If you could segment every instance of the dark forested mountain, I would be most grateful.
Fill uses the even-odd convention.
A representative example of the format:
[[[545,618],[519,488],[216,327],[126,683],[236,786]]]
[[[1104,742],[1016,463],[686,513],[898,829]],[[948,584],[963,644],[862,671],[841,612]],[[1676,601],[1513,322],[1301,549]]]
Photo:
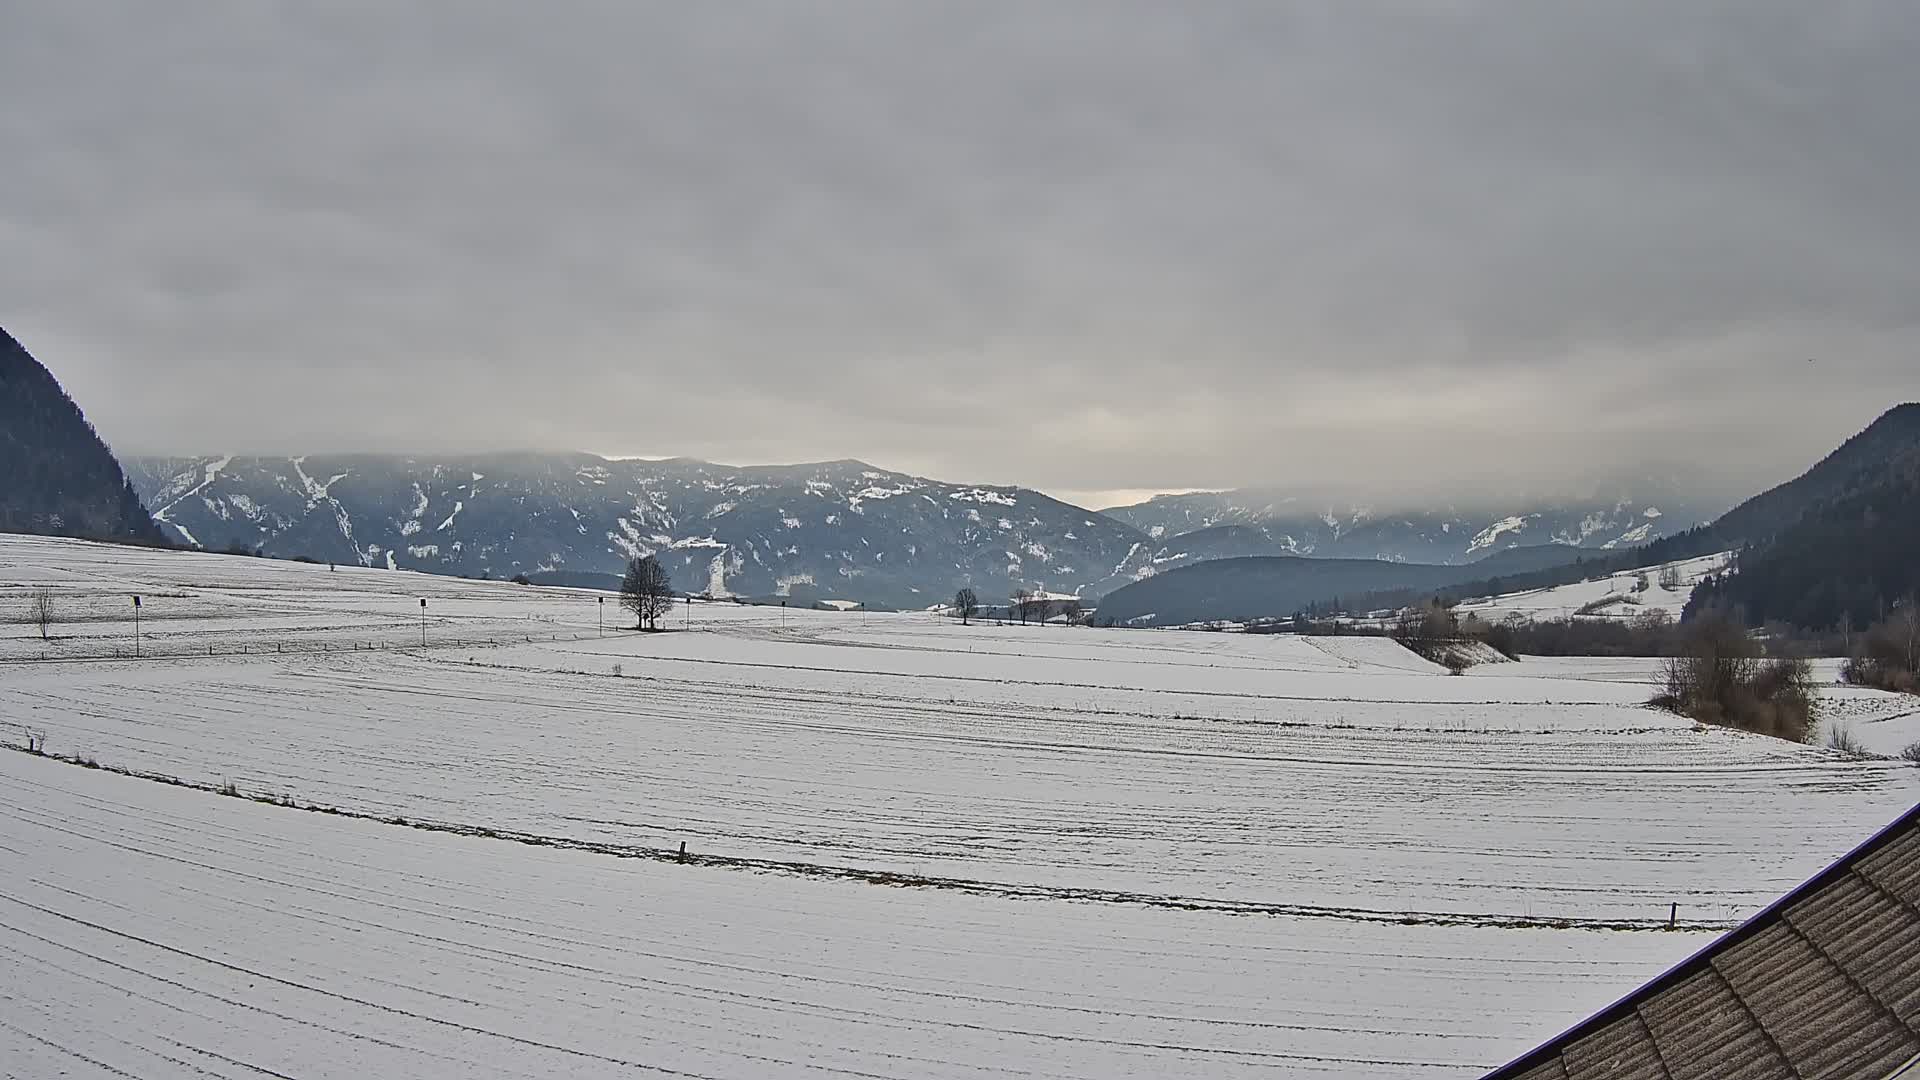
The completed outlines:
[[[1386,512],[1355,505],[1330,507],[1280,493],[1251,489],[1158,496],[1146,502],[1102,511],[1109,516],[1141,530],[1173,554],[1183,547],[1174,537],[1229,539],[1234,555],[1300,555],[1436,563],[1465,563],[1509,547],[1557,544],[1602,549],[1629,547],[1695,527],[1724,508],[1685,493],[1670,481],[1646,481],[1637,491],[1613,490],[1582,497],[1517,497],[1493,509],[1467,510],[1443,506]],[[1263,548],[1256,551],[1248,529],[1258,530]]]
[[[1431,591],[1489,575],[1524,573],[1569,563],[1592,552],[1565,545],[1540,545],[1501,551],[1482,562],[1470,565],[1401,563],[1379,560],[1329,559],[1277,556],[1220,559],[1196,564],[1152,576],[1107,595],[1099,604],[1099,621],[1111,620],[1117,624],[1162,626],[1214,620],[1246,620],[1282,617],[1329,598],[1395,590]]]
[[[1712,536],[1726,547],[1760,543],[1821,507],[1884,482],[1890,477],[1893,464],[1920,450],[1920,403],[1906,403],[1889,410],[1802,475],[1743,502],[1712,523]]]
[[[583,454],[500,454],[435,460],[376,455],[269,458],[134,459],[130,465],[157,518],[183,542],[219,551],[238,546],[271,554],[450,573],[611,584],[630,556],[654,553],[669,567],[676,589],[716,594],[840,597],[905,607],[945,602],[963,584],[992,599],[1022,586],[1074,593],[1146,557],[1144,536],[1112,520],[1026,489],[941,483],[848,461],[792,466],[734,467],[689,460],[609,460]]]
[[[56,535],[158,544],[163,538],[123,474],[120,465],[55,378],[8,333],[0,329],[0,531]]]
[[[1803,476],[1743,505],[1714,526],[1715,532],[1740,530],[1742,542],[1732,574],[1694,590],[1694,610],[1707,605],[1739,607],[1753,623],[1776,620],[1822,630],[1847,622],[1861,628],[1881,618],[1891,607],[1920,591],[1920,404],[1905,404],[1889,412]]]

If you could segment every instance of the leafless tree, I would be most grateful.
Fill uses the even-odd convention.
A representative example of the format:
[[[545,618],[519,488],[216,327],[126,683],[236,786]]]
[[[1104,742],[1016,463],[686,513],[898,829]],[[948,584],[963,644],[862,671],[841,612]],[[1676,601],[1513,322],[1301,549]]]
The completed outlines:
[[[969,587],[962,587],[956,593],[953,600],[953,611],[962,618],[963,625],[967,625],[972,617],[979,612],[979,603],[975,591]]]
[[[1659,577],[1659,584],[1662,589],[1669,592],[1676,591],[1681,587],[1681,575],[1678,566],[1669,563],[1661,569]]]
[[[33,593],[29,605],[29,621],[37,626],[44,642],[50,638],[50,629],[55,621],[55,608],[51,590],[46,588],[39,588]]]
[[[1015,590],[1012,596],[1012,606],[1022,625],[1026,623],[1032,601],[1032,592],[1023,587]]]
[[[635,614],[639,629],[657,629],[659,617],[668,613],[674,601],[670,577],[657,559],[650,555],[630,560],[621,588],[621,605]]]

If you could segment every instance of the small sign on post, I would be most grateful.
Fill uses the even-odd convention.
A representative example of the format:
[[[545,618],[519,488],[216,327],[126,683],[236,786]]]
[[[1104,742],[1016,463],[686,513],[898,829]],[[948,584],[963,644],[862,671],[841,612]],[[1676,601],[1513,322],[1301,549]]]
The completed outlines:
[[[141,616],[142,600],[138,594],[132,596],[135,620],[135,653],[137,659],[141,656]]]
[[[423,648],[427,645],[427,599],[423,597],[420,600],[420,605],[422,618],[421,627],[421,644]]]

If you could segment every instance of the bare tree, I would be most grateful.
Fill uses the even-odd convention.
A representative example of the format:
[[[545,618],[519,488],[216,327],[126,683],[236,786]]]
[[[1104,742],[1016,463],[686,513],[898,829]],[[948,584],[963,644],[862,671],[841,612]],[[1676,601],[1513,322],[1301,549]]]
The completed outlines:
[[[1660,569],[1659,584],[1662,589],[1670,592],[1678,590],[1682,584],[1680,571],[1677,565],[1669,564]]]
[[[1012,595],[1012,607],[1023,626],[1026,622],[1032,600],[1032,593],[1027,589],[1023,587],[1016,590]]]
[[[658,629],[658,619],[670,610],[674,600],[670,577],[655,557],[649,555],[631,560],[621,586],[621,605],[636,615],[638,629]]]
[[[51,627],[55,621],[55,610],[51,590],[46,588],[39,588],[33,593],[29,605],[29,621],[37,626],[44,642],[49,639]]]
[[[1894,641],[1900,652],[1907,670],[1920,672],[1920,606],[1914,595],[1910,594],[1898,604],[1889,621],[1889,627]]]
[[[1077,599],[1071,598],[1056,602],[1055,611],[1061,618],[1064,624],[1072,625],[1081,620],[1083,615],[1082,603]]]
[[[975,591],[969,587],[962,587],[956,593],[953,600],[953,611],[962,618],[963,625],[967,625],[972,617],[979,612],[979,603]]]

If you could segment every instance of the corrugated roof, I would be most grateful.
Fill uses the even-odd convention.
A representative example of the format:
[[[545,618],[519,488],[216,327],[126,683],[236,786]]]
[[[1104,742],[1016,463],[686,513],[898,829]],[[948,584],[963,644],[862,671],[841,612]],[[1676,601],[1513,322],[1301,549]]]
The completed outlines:
[[[1718,1077],[1745,1080],[1920,1080],[1920,805],[1750,921],[1626,998],[1506,1067],[1488,1074],[1486,1080],[1711,1080]]]

